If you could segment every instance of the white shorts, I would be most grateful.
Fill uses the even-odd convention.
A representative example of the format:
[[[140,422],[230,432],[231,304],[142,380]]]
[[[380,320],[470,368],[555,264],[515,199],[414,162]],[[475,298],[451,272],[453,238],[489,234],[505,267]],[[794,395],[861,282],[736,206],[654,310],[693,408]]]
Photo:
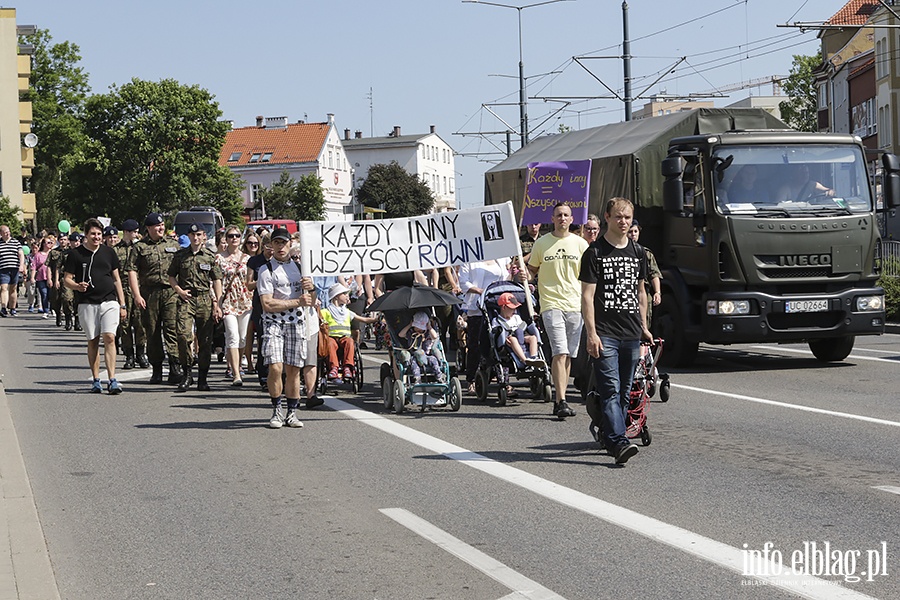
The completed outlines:
[[[239,315],[224,315],[223,319],[225,328],[225,347],[243,349],[245,346],[245,340],[251,312],[249,310],[244,313]]]
[[[557,309],[551,309],[541,313],[542,322],[548,337],[551,348],[551,357],[559,355],[569,355],[571,359],[577,357],[583,326],[583,319],[580,312],[567,312]]]
[[[79,304],[78,309],[79,320],[88,340],[92,340],[104,333],[116,334],[120,320],[120,304],[114,300],[106,301],[101,304]]]

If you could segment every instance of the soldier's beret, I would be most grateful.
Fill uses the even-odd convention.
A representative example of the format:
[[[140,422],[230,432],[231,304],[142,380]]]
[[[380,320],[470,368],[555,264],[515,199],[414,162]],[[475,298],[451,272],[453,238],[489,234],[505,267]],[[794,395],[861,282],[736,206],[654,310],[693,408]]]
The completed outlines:
[[[103,231],[103,237],[107,237],[111,236],[118,235],[118,231],[115,227],[111,226],[107,226]]]
[[[133,219],[128,219],[122,223],[121,228],[124,231],[135,231],[139,229],[139,225],[137,221]]]
[[[164,222],[163,217],[158,213],[153,212],[148,214],[143,225],[148,226],[152,226],[160,224]]]

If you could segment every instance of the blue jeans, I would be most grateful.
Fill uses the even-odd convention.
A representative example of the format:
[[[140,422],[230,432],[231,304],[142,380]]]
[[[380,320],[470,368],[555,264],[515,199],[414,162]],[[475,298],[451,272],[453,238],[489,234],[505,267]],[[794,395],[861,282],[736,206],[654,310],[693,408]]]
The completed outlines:
[[[620,340],[608,337],[601,337],[603,348],[598,358],[593,360],[596,383],[596,387],[601,413],[602,439],[606,447],[613,451],[630,443],[626,436],[626,415],[631,385],[640,355],[640,340]]]
[[[45,280],[37,280],[35,283],[39,295],[41,308],[43,313],[49,313],[49,305],[48,301],[49,291],[48,282]]]

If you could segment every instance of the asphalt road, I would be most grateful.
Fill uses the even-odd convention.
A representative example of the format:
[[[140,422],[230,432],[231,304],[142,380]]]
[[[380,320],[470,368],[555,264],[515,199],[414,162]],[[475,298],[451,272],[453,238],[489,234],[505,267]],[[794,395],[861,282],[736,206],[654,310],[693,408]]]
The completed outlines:
[[[384,410],[375,380],[384,352],[365,351],[367,383],[359,396],[341,392],[320,410],[302,412],[303,430],[268,430],[268,398],[251,385],[235,391],[226,385],[223,365],[214,365],[213,394],[175,393],[173,387],[145,385],[147,373],[128,372],[121,397],[89,395],[83,338],[35,317],[0,321],[0,370],[62,599],[335,598],[360,599],[641,598],[900,598],[900,403],[900,335],[861,339],[848,361],[822,366],[801,345],[704,348],[694,369],[671,371],[671,401],[650,405],[649,424],[654,441],[622,468],[592,443],[583,404],[574,402],[578,415],[562,423],[550,417],[550,405],[523,399],[504,407],[465,398],[461,411],[391,414]],[[830,577],[814,558],[827,544]],[[761,559],[764,548],[797,574]]]

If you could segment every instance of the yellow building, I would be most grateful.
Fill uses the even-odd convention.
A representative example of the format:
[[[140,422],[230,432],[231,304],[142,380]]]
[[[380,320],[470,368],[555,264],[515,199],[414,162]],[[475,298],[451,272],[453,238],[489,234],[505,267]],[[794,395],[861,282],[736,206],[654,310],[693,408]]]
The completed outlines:
[[[33,27],[17,27],[15,8],[0,8],[0,196],[8,197],[12,206],[19,206],[24,211],[19,217],[26,221],[33,221],[36,215],[35,194],[28,190],[34,164],[33,136],[26,141],[25,136],[31,133],[32,117],[31,102],[21,100],[20,96],[29,89],[31,66],[30,48],[19,46],[18,36],[33,31]]]

